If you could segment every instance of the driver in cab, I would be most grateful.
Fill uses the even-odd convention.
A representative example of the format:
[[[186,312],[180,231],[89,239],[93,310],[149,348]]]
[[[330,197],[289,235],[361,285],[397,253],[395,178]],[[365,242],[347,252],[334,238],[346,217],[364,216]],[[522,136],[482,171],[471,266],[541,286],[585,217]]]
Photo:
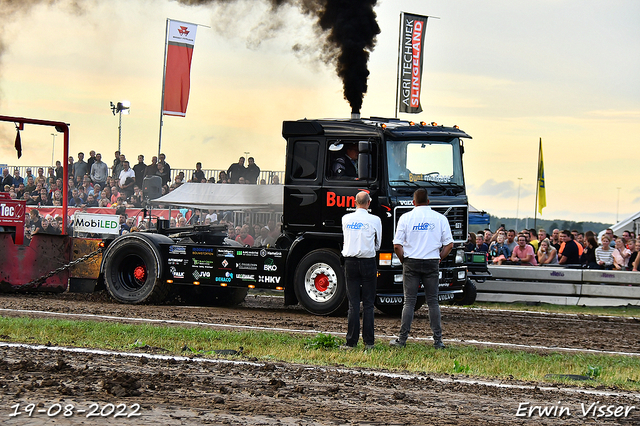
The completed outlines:
[[[359,151],[356,144],[351,143],[346,145],[345,152],[335,159],[331,167],[332,176],[336,178],[350,178],[354,179],[358,178],[357,166],[357,162]]]

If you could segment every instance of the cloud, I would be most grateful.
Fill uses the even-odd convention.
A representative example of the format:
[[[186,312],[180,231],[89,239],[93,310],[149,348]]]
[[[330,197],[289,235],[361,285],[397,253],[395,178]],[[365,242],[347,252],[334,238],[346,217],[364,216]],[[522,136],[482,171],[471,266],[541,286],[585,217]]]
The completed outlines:
[[[513,198],[518,196],[518,184],[513,181],[506,181],[498,182],[493,179],[489,179],[480,185],[477,189],[473,190],[474,195],[483,196],[489,196],[503,198]],[[525,185],[520,187],[520,197],[523,198],[535,193]]]

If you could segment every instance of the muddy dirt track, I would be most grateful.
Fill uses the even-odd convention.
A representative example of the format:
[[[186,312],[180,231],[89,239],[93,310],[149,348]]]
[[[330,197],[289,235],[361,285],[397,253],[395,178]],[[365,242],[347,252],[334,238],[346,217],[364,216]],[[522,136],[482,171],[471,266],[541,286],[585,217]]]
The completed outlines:
[[[617,395],[587,394],[555,385],[506,381],[503,386],[481,384],[464,376],[410,375],[397,377],[365,370],[323,369],[293,364],[244,362],[163,359],[153,356],[69,352],[52,348],[35,349],[3,345],[0,349],[0,418],[3,424],[29,425],[58,424],[198,425],[202,424],[261,425],[415,424],[420,425],[537,424],[560,425],[601,424],[640,425],[640,398],[636,395],[602,389]],[[460,344],[470,340],[478,341],[638,353],[640,346],[640,323],[635,319],[481,311],[443,307],[444,343]],[[71,294],[51,295],[0,295],[1,315],[41,316],[14,310],[49,311],[65,314],[81,314],[270,327],[339,333],[346,330],[345,318],[313,316],[296,307],[283,307],[279,298],[248,296],[243,305],[233,309],[179,306],[132,306],[113,303],[102,293],[88,295]],[[398,330],[399,319],[376,313],[376,336],[393,336]],[[628,409],[628,416],[600,418],[582,413],[597,401],[621,413]],[[531,418],[515,416],[533,406],[565,408],[563,415],[539,417],[536,410]],[[428,338],[427,310],[417,312],[413,337]],[[25,412],[29,403],[35,404],[31,418]],[[11,417],[16,409],[23,414]]]

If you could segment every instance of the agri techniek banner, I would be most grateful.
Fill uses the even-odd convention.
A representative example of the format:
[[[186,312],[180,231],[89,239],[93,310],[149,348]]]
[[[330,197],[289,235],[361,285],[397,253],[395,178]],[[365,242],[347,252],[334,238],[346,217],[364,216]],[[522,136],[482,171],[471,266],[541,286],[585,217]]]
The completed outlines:
[[[422,109],[420,102],[421,83],[423,63],[423,52],[427,21],[428,17],[414,14],[409,14],[402,12],[400,17],[401,21],[400,39],[398,69],[398,111],[408,113],[420,113]]]

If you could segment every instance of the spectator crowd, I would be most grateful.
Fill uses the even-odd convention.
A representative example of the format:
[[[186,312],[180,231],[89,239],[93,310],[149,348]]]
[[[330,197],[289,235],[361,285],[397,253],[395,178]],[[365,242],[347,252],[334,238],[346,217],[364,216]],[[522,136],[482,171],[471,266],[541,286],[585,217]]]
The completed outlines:
[[[38,233],[61,234],[62,219],[59,215],[40,217],[38,207],[61,207],[63,203],[63,187],[67,185],[68,206],[84,209],[94,207],[115,209],[116,214],[121,214],[121,232],[146,228],[145,223],[134,224],[133,218],[126,218],[125,208],[143,208],[145,201],[144,178],[150,176],[160,176],[162,184],[162,195],[169,193],[187,181],[183,172],[177,173],[172,182],[171,167],[166,161],[165,155],[153,156],[150,164],[145,164],[145,155],[138,155],[136,164],[132,166],[123,153],[116,151],[111,165],[107,165],[101,154],[91,150],[87,161],[83,152],[78,153],[77,161],[70,155],[68,159],[68,181],[63,183],[63,168],[59,160],[54,167],[39,167],[36,175],[27,167],[25,176],[21,176],[19,169],[15,169],[12,175],[7,167],[2,170],[0,190],[9,194],[12,199],[24,200],[31,210],[26,219],[25,229],[29,235]],[[279,232],[276,224],[246,223],[239,227],[234,226],[229,219],[217,219],[219,212],[198,211],[187,218],[180,213],[177,218],[171,218],[171,225],[177,227],[198,224],[224,224],[229,226],[229,236],[235,240],[240,239],[243,244],[252,245],[259,242],[263,245],[272,244]],[[231,164],[227,171],[220,171],[217,181],[214,177],[206,179],[201,162],[197,162],[189,182],[225,184],[267,184],[264,178],[258,182],[261,171],[252,156],[245,167],[245,157],[240,157],[237,163]],[[269,184],[279,184],[278,174],[271,174]]]
[[[507,230],[501,227],[494,233],[489,229],[469,234],[465,249],[469,252],[485,252],[489,262],[498,265],[522,265],[526,266],[561,265],[578,268],[638,271],[640,264],[640,238],[636,238],[635,232],[624,230],[620,236],[616,236],[610,228],[606,229],[599,242],[595,233],[591,231],[583,232],[554,229],[550,234],[544,229],[524,229],[517,233],[512,229]]]

